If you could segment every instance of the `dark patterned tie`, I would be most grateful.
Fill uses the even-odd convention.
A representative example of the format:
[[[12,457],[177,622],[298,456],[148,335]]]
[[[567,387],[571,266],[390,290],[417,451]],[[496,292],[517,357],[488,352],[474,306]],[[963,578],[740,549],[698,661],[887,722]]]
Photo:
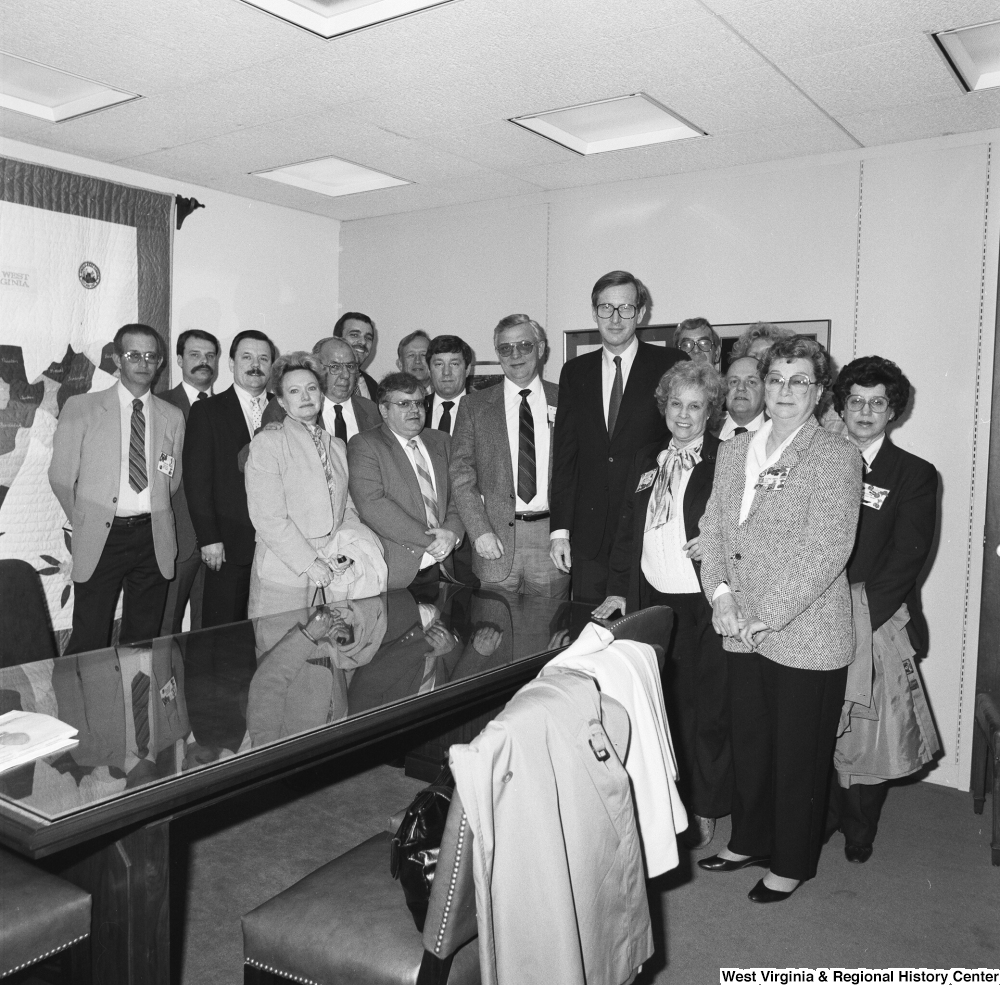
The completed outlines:
[[[608,416],[608,432],[609,438],[613,436],[623,394],[623,380],[621,368],[621,356],[614,356],[615,368],[615,376],[610,397]]]
[[[454,405],[454,401],[446,401],[442,403],[443,411],[439,422],[438,429],[450,434],[452,421],[451,410]]]
[[[733,430],[733,437],[747,432],[748,429],[744,427],[738,426]]]
[[[146,466],[145,443],[145,421],[142,409],[142,402],[139,398],[132,401],[133,409],[131,423],[129,451],[129,485],[136,492],[142,492],[147,486],[148,482]]]
[[[137,754],[140,759],[144,759],[148,753],[150,733],[148,704],[150,685],[150,679],[144,672],[140,671],[134,675],[132,682],[132,697],[133,717],[135,728]]]
[[[346,422],[343,416],[342,404],[334,404],[335,413],[334,436],[347,443],[347,435]]]
[[[527,505],[537,493],[534,425],[531,410],[528,403],[528,398],[531,393],[530,389],[520,389],[521,402],[519,413],[519,442],[517,496]]]

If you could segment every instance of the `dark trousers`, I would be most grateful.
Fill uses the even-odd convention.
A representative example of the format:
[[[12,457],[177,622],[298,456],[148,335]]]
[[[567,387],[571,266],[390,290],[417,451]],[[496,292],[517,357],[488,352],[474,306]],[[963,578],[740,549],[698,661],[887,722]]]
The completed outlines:
[[[663,594],[650,587],[648,605],[667,605],[674,611],[674,627],[663,676],[664,695],[673,739],[678,747],[682,797],[694,814],[704,817],[721,817],[731,812],[733,779],[728,668],[728,658],[719,635],[712,629],[712,609],[702,593]]]
[[[136,525],[112,524],[103,552],[95,570],[87,581],[74,583],[73,627],[66,654],[81,653],[110,646],[115,611],[120,591],[124,592],[123,611],[119,640],[122,644],[150,640],[159,635],[168,586],[157,564],[151,523],[147,521]]]
[[[576,553],[572,553],[571,580],[573,601],[596,605],[604,601],[607,589],[610,543],[602,546],[601,552],[593,559],[584,558]]]
[[[462,584],[477,589],[481,587],[480,579],[473,573],[472,563],[473,559],[472,550],[473,550],[470,538],[466,536],[460,546],[453,552],[454,574],[456,580]]]
[[[247,618],[251,570],[252,564],[241,565],[226,561],[217,572],[206,567],[202,611],[202,627],[207,628],[243,620]]]
[[[183,617],[189,600],[191,605],[191,617],[190,630],[202,629],[202,608],[205,566],[202,561],[199,550],[195,550],[194,554],[182,561],[178,560],[175,564],[175,576],[169,583],[160,635],[179,634],[182,630]]]
[[[441,566],[438,562],[419,571],[408,587],[410,592],[418,603],[436,604],[440,593]]]
[[[888,783],[866,784],[855,784],[847,788],[841,787],[834,772],[830,785],[829,808],[827,830],[831,832],[838,830],[844,832],[846,844],[859,847],[871,847],[875,839],[882,810],[888,791]]]
[[[828,788],[838,721],[845,694],[847,667],[829,671],[805,670],[782,666],[758,654],[729,653],[734,789],[730,850],[741,855],[771,855],[771,871],[782,877],[804,880],[814,876],[825,832]]]

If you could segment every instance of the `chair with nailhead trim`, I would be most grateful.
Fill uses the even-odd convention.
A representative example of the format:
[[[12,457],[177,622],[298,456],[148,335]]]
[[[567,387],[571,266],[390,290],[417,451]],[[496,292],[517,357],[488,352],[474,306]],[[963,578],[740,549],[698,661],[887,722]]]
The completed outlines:
[[[0,849],[0,979],[61,954],[62,980],[73,985],[90,985],[90,957],[91,895],[83,890],[38,868],[20,857]]]
[[[242,918],[244,945],[244,985],[268,985],[289,980],[309,985],[446,985],[471,985],[480,983],[471,832],[457,792],[452,796],[423,932],[417,930],[400,885],[389,875],[390,834],[383,832],[328,863]]]

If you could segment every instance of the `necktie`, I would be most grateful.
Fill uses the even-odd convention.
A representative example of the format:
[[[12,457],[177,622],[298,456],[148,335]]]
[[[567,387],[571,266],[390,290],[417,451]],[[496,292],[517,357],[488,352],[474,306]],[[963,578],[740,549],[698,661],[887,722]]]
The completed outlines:
[[[670,446],[658,456],[659,472],[651,499],[651,511],[648,515],[646,530],[653,530],[665,525],[674,513],[673,505],[680,486],[683,471],[691,469],[701,461],[700,448],[693,448],[676,449],[671,441]]]
[[[438,429],[451,434],[451,422],[452,424],[451,410],[454,405],[454,401],[446,401],[442,403],[443,411],[439,422]]]
[[[747,432],[747,428],[741,426],[737,426],[733,432],[733,437]]]
[[[519,413],[519,441],[517,495],[526,505],[534,498],[537,492],[534,427],[531,410],[528,404],[528,397],[532,392],[528,389],[520,389],[521,402]]]
[[[201,390],[198,394],[196,399],[200,401],[208,398],[208,394]]]
[[[323,430],[316,424],[304,424],[314,443],[323,469],[330,497],[331,505],[336,513],[339,495],[338,480],[323,442]]]
[[[132,706],[136,740],[137,753],[138,759],[143,759],[148,755],[150,733],[148,704],[150,685],[150,679],[144,672],[140,671],[134,675],[132,682]]]
[[[347,443],[347,435],[346,422],[343,416],[342,404],[334,404],[335,413],[334,436]]]
[[[438,527],[438,504],[427,461],[416,439],[409,439],[408,446],[413,454],[420,489],[425,508],[426,517],[430,527]]]
[[[621,356],[614,356],[615,368],[615,376],[610,397],[607,426],[609,438],[613,436],[623,394],[623,380],[621,368]]]
[[[129,485],[136,492],[141,492],[146,488],[148,483],[146,466],[145,443],[145,421],[142,409],[142,401],[135,398],[132,402],[133,408],[131,422],[129,449]]]
[[[252,399],[251,409],[252,421],[252,430],[255,435],[261,426],[262,413],[260,404],[261,398],[257,397]]]

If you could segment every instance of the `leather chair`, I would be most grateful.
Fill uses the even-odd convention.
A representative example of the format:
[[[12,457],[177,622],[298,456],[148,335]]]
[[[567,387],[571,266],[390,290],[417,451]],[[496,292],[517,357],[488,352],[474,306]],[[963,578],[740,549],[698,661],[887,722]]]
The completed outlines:
[[[58,653],[51,627],[47,603],[39,574],[28,562],[18,559],[2,559],[0,563],[0,599],[4,600],[0,608],[0,667],[4,667],[57,657]]]
[[[43,871],[20,857],[0,850],[0,979],[61,953],[62,980],[73,985],[87,985],[91,982],[90,961],[91,895],[52,874]]]
[[[317,870],[242,918],[244,945],[244,985],[264,985],[290,980],[311,985],[413,985],[476,985],[480,983],[471,834],[457,791],[449,809],[423,932],[417,930],[400,885],[389,875],[390,834],[380,833]]]
[[[987,776],[992,772],[992,827],[991,850],[992,865],[1000,867],[1000,709],[991,695],[985,692],[977,694],[975,705],[971,776],[974,811],[978,814],[983,813],[985,803]]]
[[[611,623],[609,627],[616,639],[625,639],[648,644],[655,648],[659,667],[662,672],[673,623],[673,612],[669,606],[652,606],[629,614]]]

